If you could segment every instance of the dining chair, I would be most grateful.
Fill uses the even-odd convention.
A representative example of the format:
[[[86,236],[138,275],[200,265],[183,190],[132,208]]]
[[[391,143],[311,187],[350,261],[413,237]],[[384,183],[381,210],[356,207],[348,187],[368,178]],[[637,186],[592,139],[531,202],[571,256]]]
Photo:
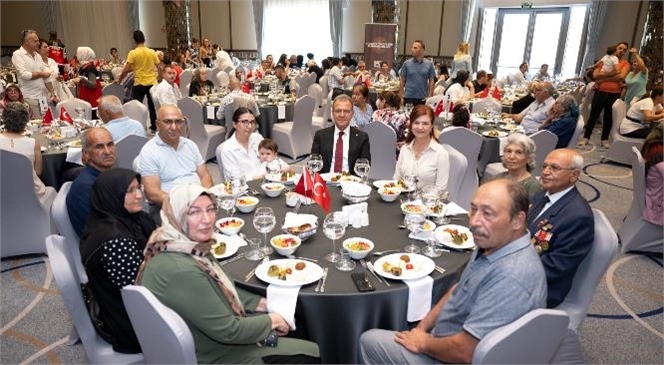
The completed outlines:
[[[232,118],[234,113],[238,108],[243,107],[248,109],[252,111],[257,121],[260,115],[260,110],[256,101],[246,97],[238,96],[233,96],[233,102],[228,104],[223,107],[223,111],[225,128],[225,139],[227,139],[231,136],[234,131],[233,121]]]
[[[515,321],[492,331],[482,338],[474,349],[472,364],[547,364],[551,363],[559,346],[566,335],[569,318],[565,312],[558,310],[538,308],[527,313]]]
[[[141,347],[142,353],[147,364],[197,364],[195,348],[192,334],[184,320],[174,311],[159,301],[145,286],[128,285],[121,290],[123,302]]]
[[[490,96],[486,97],[472,104],[472,113],[478,113],[482,112],[486,110],[495,113],[501,113],[502,109],[501,103],[497,100]]]
[[[529,136],[534,142],[536,147],[535,154],[535,168],[530,172],[533,176],[537,177],[541,175],[542,165],[546,157],[550,152],[554,150],[557,143],[558,139],[557,135],[547,130],[541,130]]]
[[[105,86],[102,90],[102,94],[105,96],[109,95],[113,95],[117,97],[122,102],[124,102],[125,98],[125,90],[123,86],[123,85],[115,83],[109,83],[109,84]]]
[[[218,78],[216,76],[219,71],[217,70],[219,69],[211,68],[207,68],[206,66],[205,71],[208,80],[212,82],[214,86],[218,88],[220,86]]]
[[[145,127],[149,124],[149,114],[148,107],[144,104],[136,100],[132,100],[123,104],[123,108],[125,115],[133,119],[138,121]]]
[[[320,78],[318,83],[321,87],[322,88],[323,102],[327,100],[330,93],[328,82],[328,76],[326,75]]]
[[[314,135],[316,131],[324,128],[328,126],[328,122],[324,115],[323,96],[322,87],[318,84],[315,83],[309,86],[308,95],[315,99],[314,112],[312,118],[312,135]]]
[[[184,97],[178,101],[178,106],[187,120],[189,132],[189,138],[197,145],[202,157],[205,162],[215,157],[215,151],[218,145],[222,143],[225,139],[225,133],[226,131],[224,126],[213,125],[204,123],[203,114],[203,106],[196,100],[190,97]]]
[[[114,351],[110,344],[97,334],[85,304],[81,289],[81,283],[75,272],[75,265],[71,250],[67,249],[67,244],[64,237],[57,235],[50,235],[45,238],[47,254],[52,272],[64,303],[69,313],[75,328],[80,337],[84,349],[90,363],[95,364],[139,364],[144,362],[143,354],[125,354]]]
[[[219,87],[228,87],[230,81],[230,77],[228,73],[227,72],[222,70],[218,72],[215,76],[215,78],[218,82]]]
[[[115,143],[116,147],[116,167],[133,170],[133,160],[139,155],[141,150],[148,140],[148,138],[136,135],[128,135]]]
[[[594,240],[590,251],[578,267],[574,276],[570,290],[562,303],[555,308],[566,312],[570,316],[569,329],[576,331],[585,318],[600,280],[606,271],[617,251],[618,247],[618,238],[611,224],[608,220],[603,212],[597,209],[592,209],[594,218]]]
[[[636,147],[640,150],[644,142],[644,139],[633,138],[622,136],[619,131],[621,122],[625,119],[627,111],[626,104],[620,98],[612,105],[612,124],[611,133],[609,139],[612,144],[604,156],[602,156],[602,162],[609,161],[616,162],[620,164],[627,165],[631,165],[631,148]]]
[[[567,148],[575,148],[577,144],[579,138],[583,132],[585,124],[582,114],[578,115],[577,124],[575,130],[567,146]]]
[[[461,186],[459,194],[455,200],[455,202],[465,209],[468,209],[473,196],[479,184],[479,180],[477,170],[477,164],[481,147],[484,138],[479,134],[469,129],[462,127],[448,127],[442,131],[439,137],[439,142],[453,147],[467,158],[467,167],[464,172]]]
[[[84,114],[85,119],[89,121],[92,119],[92,108],[90,103],[81,99],[75,98],[71,98],[59,102],[56,107],[56,112],[59,116],[61,108],[65,107],[64,108],[70,116],[75,120],[78,115],[79,114],[75,111],[77,107],[82,107],[85,109]]]
[[[395,130],[384,122],[376,121],[368,124],[364,126],[363,131],[368,134],[370,143],[371,165],[369,178],[374,179],[393,179],[396,166],[396,142],[397,138]]]
[[[62,185],[55,199],[51,208],[51,215],[59,234],[64,237],[65,242],[72,255],[74,264],[74,270],[82,284],[88,282],[87,274],[83,266],[79,248],[80,244],[80,238],[74,229],[70,220],[66,203],[66,199],[71,187],[72,182],[68,181]]]
[[[183,96],[188,95],[189,95],[189,86],[191,82],[193,75],[193,73],[191,69],[185,69],[180,76],[180,83],[179,87],[181,92]],[[157,111],[157,107],[155,106],[155,107]]]
[[[40,254],[45,253],[44,238],[51,233],[50,217],[49,213],[50,205],[45,207],[40,202],[35,192],[33,180],[34,170],[32,162],[24,155],[0,149],[0,166],[2,166],[2,174],[0,174],[0,194],[2,201],[0,205],[0,254],[2,258],[13,256],[31,254]]]
[[[309,154],[313,139],[312,130],[312,119],[315,101],[312,97],[305,95],[296,101],[294,107],[294,117],[292,121],[274,124],[272,128],[272,139],[276,142],[279,147],[279,152],[294,159]]]
[[[468,166],[468,161],[464,155],[452,146],[445,144],[441,145],[445,148],[448,153],[450,162],[449,167],[447,190],[450,194],[451,201],[457,202],[457,200],[460,196],[463,179],[457,177],[463,177]]]
[[[633,188],[632,201],[628,213],[619,229],[618,233],[622,246],[622,253],[633,251],[642,252],[649,252],[662,254],[664,250],[664,240],[662,228],[644,220],[642,217],[645,209],[646,173],[644,160],[639,150],[633,146],[632,149],[632,163]]]

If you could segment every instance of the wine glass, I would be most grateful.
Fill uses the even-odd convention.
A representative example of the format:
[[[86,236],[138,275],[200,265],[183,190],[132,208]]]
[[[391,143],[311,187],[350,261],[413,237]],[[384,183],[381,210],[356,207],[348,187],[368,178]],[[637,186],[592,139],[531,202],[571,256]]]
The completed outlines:
[[[364,158],[360,158],[356,160],[356,162],[354,168],[355,173],[362,178],[362,182],[365,183],[368,177],[370,170],[370,163],[368,159]]]
[[[426,221],[426,216],[422,213],[407,213],[404,219],[404,224],[408,230],[412,233],[417,233],[421,231],[423,226]],[[414,244],[414,240],[410,239],[410,243],[404,247],[404,252],[409,253],[420,253],[421,249]]]
[[[342,212],[337,211],[328,214],[325,219],[323,225],[324,234],[330,239],[332,240],[333,249],[332,252],[323,257],[327,261],[335,263],[339,261],[341,257],[336,251],[335,241],[343,236],[345,233],[346,226],[347,224],[345,216]]]
[[[78,118],[78,119],[83,121],[85,120],[84,111],[85,113],[85,108],[82,106],[76,106],[75,109],[76,114],[77,112]]]
[[[308,162],[307,163],[309,170],[314,174],[322,170],[323,164],[322,156],[319,154],[312,154]]]
[[[416,188],[417,179],[417,175],[416,175],[412,173],[411,174],[407,174],[403,176],[403,180],[402,178],[404,184],[408,190],[408,201],[412,200],[412,193]]]
[[[226,210],[227,214],[228,215],[232,217],[233,213],[234,215],[236,198],[234,195],[225,194],[216,197],[219,205],[222,209]]]
[[[260,207],[255,210],[253,221],[254,228],[260,233],[264,233],[264,240],[265,244],[261,247],[261,252],[266,255],[269,255],[273,253],[273,249],[268,244],[267,237],[267,233],[271,232],[274,228],[276,224],[276,218],[273,210],[269,207]]]
[[[450,202],[450,195],[449,191],[444,190],[440,189],[439,192],[439,201],[441,204],[441,209],[434,219],[435,223],[440,225],[443,224],[449,224],[452,220],[446,216],[447,209]]]
[[[264,178],[270,181],[279,181],[279,174],[281,170],[281,167],[277,159],[274,159],[274,160],[267,162],[265,168],[266,166],[266,174]]]

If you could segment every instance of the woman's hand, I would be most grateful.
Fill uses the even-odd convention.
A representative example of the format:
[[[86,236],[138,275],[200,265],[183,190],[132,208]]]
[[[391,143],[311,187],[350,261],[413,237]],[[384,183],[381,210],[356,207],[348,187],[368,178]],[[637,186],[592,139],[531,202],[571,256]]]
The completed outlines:
[[[274,313],[270,313],[268,314],[272,322],[272,324],[271,329],[277,331],[278,335],[283,336],[287,334],[289,332],[290,328],[288,324],[285,320],[280,314]]]

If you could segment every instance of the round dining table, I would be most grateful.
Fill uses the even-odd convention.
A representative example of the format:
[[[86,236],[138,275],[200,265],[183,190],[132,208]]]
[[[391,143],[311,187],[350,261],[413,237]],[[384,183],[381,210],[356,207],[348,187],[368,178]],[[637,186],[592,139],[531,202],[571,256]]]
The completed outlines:
[[[324,260],[323,256],[332,251],[332,242],[321,232],[325,213],[319,205],[302,206],[299,212],[313,214],[318,217],[318,231],[301,244],[294,255],[316,260],[322,268],[329,268],[324,292],[315,292],[316,282],[303,286],[299,292],[295,314],[296,330],[289,335],[315,342],[319,345],[322,363],[360,363],[359,338],[364,331],[374,328],[393,330],[404,330],[410,327],[407,317],[409,287],[401,281],[385,279],[391,286],[379,282],[358,263],[352,272],[339,271],[334,264]],[[398,201],[390,203],[383,202],[374,188],[368,202],[369,226],[354,229],[349,225],[344,236],[336,242],[337,253],[344,239],[352,237],[366,238],[374,242],[376,251],[395,249],[400,251],[408,242],[408,231],[399,228],[404,218]],[[444,269],[444,274],[434,270],[430,275],[433,279],[432,307],[453,284],[457,282],[472,253],[465,251],[444,253],[439,258],[432,258],[436,265]],[[260,295],[266,295],[266,284],[254,276],[245,283],[244,278],[258,263],[241,258],[223,265],[224,270],[234,278],[237,286]],[[259,192],[257,196],[260,200],[258,207],[272,207],[277,219],[277,227],[268,235],[268,239],[279,233],[286,213],[293,210],[286,205],[284,193],[276,198],[269,198],[260,190],[260,181],[249,182],[250,188]],[[351,278],[351,273],[367,273],[376,290],[369,292],[359,292]],[[338,211],[346,204],[338,187],[328,186],[331,197],[331,211]],[[249,238],[263,238],[252,226],[252,214],[235,213],[246,221],[242,232]],[[452,223],[466,225],[468,221],[467,215],[453,216]],[[368,254],[366,261],[375,261],[379,257]],[[284,258],[274,252],[269,259]],[[246,252],[248,247],[243,245],[238,252]],[[416,241],[418,246],[423,247],[423,241]]]

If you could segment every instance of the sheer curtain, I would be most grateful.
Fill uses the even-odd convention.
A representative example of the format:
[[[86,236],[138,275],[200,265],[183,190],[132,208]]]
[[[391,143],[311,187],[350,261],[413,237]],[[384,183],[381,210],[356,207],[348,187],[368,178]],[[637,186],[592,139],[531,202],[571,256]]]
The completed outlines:
[[[461,10],[460,37],[460,42],[469,42],[474,17],[477,13],[480,0],[467,0],[462,3]]]
[[[304,56],[308,53],[313,53],[318,61],[332,54],[332,44],[330,34],[330,14],[327,0],[265,0],[263,12],[263,35],[261,49],[262,58],[271,53],[276,62],[281,54],[285,53],[289,56],[293,54]]]
[[[256,42],[258,53],[258,58],[262,60],[264,58],[262,54],[263,29],[264,13],[264,4],[263,0],[252,0],[254,20]]]
[[[608,4],[606,1],[594,0],[588,5],[588,20],[586,32],[585,47],[582,70],[586,67],[593,65],[595,54],[595,47],[600,35],[600,32],[602,28],[606,11]]]
[[[133,24],[128,15],[129,1],[56,1],[56,18],[58,35],[65,45],[68,57],[73,57],[78,46],[87,46],[92,48],[98,58],[107,58],[111,47],[117,48],[121,57],[126,58],[127,53],[133,48],[132,29]],[[149,38],[146,43],[149,45]]]

